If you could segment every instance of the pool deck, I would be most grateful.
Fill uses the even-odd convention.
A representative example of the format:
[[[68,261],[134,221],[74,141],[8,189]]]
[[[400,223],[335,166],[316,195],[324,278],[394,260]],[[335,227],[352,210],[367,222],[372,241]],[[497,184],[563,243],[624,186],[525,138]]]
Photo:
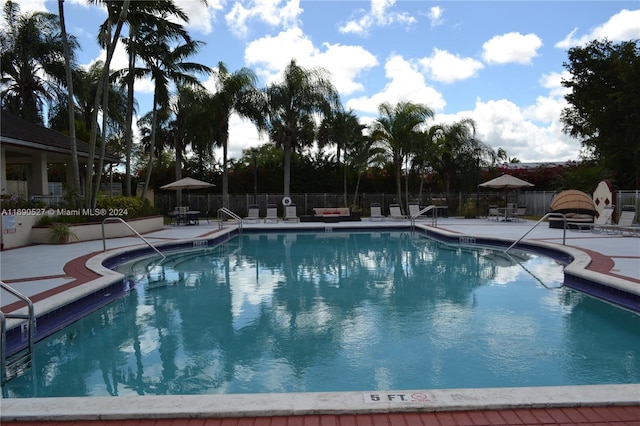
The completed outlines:
[[[347,425],[514,424],[640,424],[640,384],[624,385],[493,389],[425,390],[428,401],[407,403],[391,400],[377,404],[367,401],[364,392],[249,395],[227,395],[138,397],[114,398],[62,398],[0,399],[1,423],[8,426],[13,421],[27,421],[19,424],[41,424],[46,420],[66,425],[93,424],[168,425],[172,424],[229,425]],[[566,230],[566,245],[562,246],[563,229],[550,229],[545,222],[532,230],[533,221],[498,222],[479,219],[440,218],[437,225],[438,233],[496,239],[505,242],[513,241],[530,231],[523,241],[544,247],[563,247],[577,259],[572,266],[581,277],[620,286],[640,295],[640,237]],[[102,240],[63,245],[37,245],[6,250],[0,253],[0,279],[36,302],[36,307],[59,302],[67,294],[98,278],[97,274],[86,266],[88,260],[103,253]],[[408,225],[409,221],[387,220],[382,222],[298,223],[244,224],[245,229],[315,229],[337,231],[343,227],[387,228]],[[172,226],[144,235],[149,242],[156,243],[211,237],[220,232],[217,224],[202,221],[198,226]],[[140,245],[142,240],[132,237],[106,240],[107,251]],[[11,310],[17,300],[3,292],[0,304],[4,311]],[[416,222],[430,229],[431,220]]]

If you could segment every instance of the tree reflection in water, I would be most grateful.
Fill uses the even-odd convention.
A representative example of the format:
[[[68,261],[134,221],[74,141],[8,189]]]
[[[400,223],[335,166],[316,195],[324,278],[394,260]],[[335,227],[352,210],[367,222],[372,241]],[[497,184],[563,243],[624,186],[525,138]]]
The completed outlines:
[[[486,248],[451,246],[406,232],[378,233],[264,234],[242,236],[218,248],[182,252],[161,263],[143,259],[126,266],[138,283],[128,296],[77,322],[37,345],[36,380],[27,375],[8,383],[9,396],[55,396],[320,391],[580,384],[607,382],[611,376],[622,382],[639,381],[640,336],[630,336],[629,329],[640,329],[638,315],[616,312],[615,308],[563,288],[548,290],[526,272],[533,271],[560,286],[563,266],[548,258],[523,253],[514,261]],[[609,351],[624,359],[616,364],[605,354],[601,355],[610,364],[593,368],[598,359],[585,362],[580,357],[594,354],[592,342],[605,335],[608,346],[619,345]],[[580,318],[587,316],[592,334],[580,333]]]

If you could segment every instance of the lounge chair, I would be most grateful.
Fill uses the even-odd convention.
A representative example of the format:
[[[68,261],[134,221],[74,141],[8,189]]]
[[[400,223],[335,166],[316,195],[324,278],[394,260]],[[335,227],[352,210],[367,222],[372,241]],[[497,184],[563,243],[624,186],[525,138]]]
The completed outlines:
[[[622,207],[620,217],[617,224],[607,225],[603,225],[602,227],[605,232],[613,234],[618,233],[628,232],[633,234],[635,233],[634,228],[639,225],[633,225],[636,217],[636,209],[634,205],[624,205]]]
[[[578,229],[582,230],[582,228],[588,229],[595,233],[599,233],[604,231],[604,227],[611,225],[612,215],[615,208],[614,204],[613,205],[605,206],[601,215],[597,217],[593,224],[578,225]]]
[[[382,211],[380,203],[371,203],[370,208],[370,220],[373,221],[384,221],[385,217],[382,215]]]
[[[300,220],[298,216],[297,217],[297,212],[296,205],[292,203],[286,206],[285,207],[285,214],[283,220],[284,221],[300,222]]]
[[[260,221],[259,212],[259,206],[256,204],[252,204],[248,206],[248,215],[243,220],[243,222],[252,223],[256,223]]]
[[[264,219],[264,223],[272,222],[276,222],[277,223],[279,221],[277,205],[275,204],[268,204],[267,207],[266,211],[266,215]]]
[[[399,204],[390,204],[389,206],[390,216],[392,219],[399,220],[407,219],[407,216],[402,214]]]
[[[500,212],[499,208],[496,206],[489,206],[488,215],[488,220],[492,220],[493,217],[495,221],[499,221],[501,217],[504,217]]]

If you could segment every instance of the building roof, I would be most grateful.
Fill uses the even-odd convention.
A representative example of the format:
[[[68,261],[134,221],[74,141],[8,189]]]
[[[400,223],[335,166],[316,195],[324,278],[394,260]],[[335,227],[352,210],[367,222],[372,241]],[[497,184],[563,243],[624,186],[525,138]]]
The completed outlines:
[[[28,121],[22,118],[5,111],[1,111],[0,124],[0,142],[5,146],[12,146],[40,151],[65,155],[71,155],[71,144],[69,136],[57,131]],[[79,140],[75,142],[77,151],[79,157],[88,158],[89,144]],[[119,158],[113,155],[105,154],[105,162],[114,163],[120,162]],[[97,148],[95,158],[99,157]]]

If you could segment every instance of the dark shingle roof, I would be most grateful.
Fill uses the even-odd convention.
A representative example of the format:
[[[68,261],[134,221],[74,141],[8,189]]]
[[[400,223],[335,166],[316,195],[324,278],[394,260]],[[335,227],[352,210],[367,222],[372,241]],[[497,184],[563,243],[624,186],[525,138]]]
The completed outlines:
[[[8,112],[2,110],[0,120],[0,138],[3,144],[25,147],[37,150],[59,153],[69,155],[71,154],[71,146],[69,136],[55,130],[44,127],[30,122]],[[78,140],[76,145],[78,156],[86,158],[88,156],[89,144]],[[111,162],[120,162],[117,157],[107,154],[104,161]]]

